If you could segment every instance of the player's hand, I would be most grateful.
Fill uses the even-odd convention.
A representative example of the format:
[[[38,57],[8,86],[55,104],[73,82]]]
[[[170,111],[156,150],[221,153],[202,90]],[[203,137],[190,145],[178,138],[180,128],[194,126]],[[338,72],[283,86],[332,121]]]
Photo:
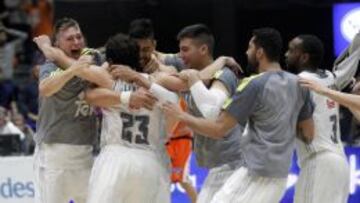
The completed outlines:
[[[108,62],[104,62],[100,67],[108,71],[109,73],[110,71],[110,66]]]
[[[42,52],[47,59],[53,61],[54,61],[54,57],[55,57],[53,52],[49,51],[48,47],[52,47],[50,38],[46,35],[40,35],[40,36],[33,38],[33,41],[38,47]]]
[[[120,80],[124,81],[128,83],[132,83],[135,82],[136,78],[140,74],[130,68],[129,66],[123,65],[111,65],[110,68],[110,73],[115,80]]]
[[[144,68],[144,72],[150,74],[159,70],[161,63],[157,58],[155,55],[156,54],[152,54],[150,61],[146,64]]]
[[[74,73],[76,75],[81,75],[84,70],[88,68],[89,68],[90,65],[92,60],[92,57],[87,55],[83,55],[85,56],[82,56],[69,67]]]
[[[41,36],[34,37],[33,40],[37,45],[40,49],[41,48],[45,46],[51,46],[51,41],[49,37],[50,36],[44,35],[39,35]]]
[[[360,95],[360,82],[355,82],[355,84],[352,89],[351,93],[354,94]]]
[[[239,77],[240,77],[240,75],[244,73],[244,72],[240,64],[239,65],[233,57],[223,56],[222,57],[224,61],[225,59],[225,66],[229,67],[235,74],[236,75]]]
[[[92,64],[93,60],[93,57],[90,55],[82,55],[82,57],[81,55],[77,61],[80,62],[82,62],[90,64]]]
[[[181,116],[184,112],[180,109],[179,105],[168,101],[162,104],[162,109],[166,117],[171,117],[177,120],[180,120],[181,118]]]
[[[327,91],[328,89],[327,87],[320,84],[312,80],[307,79],[303,78],[300,78],[299,81],[301,86],[304,87],[309,88],[311,90],[316,92],[316,93],[324,95]]]
[[[131,93],[130,97],[129,106],[130,108],[135,109],[145,108],[152,111],[153,107],[157,101],[157,98],[150,93],[150,92],[143,88],[140,88],[136,91]]]
[[[178,75],[180,79],[183,79],[181,80],[187,81],[189,87],[190,87],[195,83],[200,80],[200,75],[199,71],[192,69],[188,69],[181,71]]]

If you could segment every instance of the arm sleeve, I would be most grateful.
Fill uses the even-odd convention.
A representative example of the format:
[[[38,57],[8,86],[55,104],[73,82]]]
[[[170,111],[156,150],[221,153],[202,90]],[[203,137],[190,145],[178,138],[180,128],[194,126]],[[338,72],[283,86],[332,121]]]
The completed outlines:
[[[149,90],[155,97],[159,99],[160,103],[161,102],[169,101],[173,103],[177,103],[178,101],[178,95],[157,84],[156,83],[152,83]]]
[[[184,69],[185,69],[185,65],[180,57],[176,54],[168,54],[164,59],[164,64],[169,66],[173,66],[178,70],[176,71],[180,71]]]
[[[222,90],[216,89],[207,89],[203,83],[202,81],[197,81],[190,89],[190,91],[197,107],[202,114],[205,118],[214,119],[219,115],[221,108],[221,107],[224,103],[227,97],[227,96]]]
[[[40,66],[39,75],[39,81],[45,80],[44,79],[49,77],[50,75],[55,73],[57,69],[56,65],[50,62],[45,63],[44,65]]]

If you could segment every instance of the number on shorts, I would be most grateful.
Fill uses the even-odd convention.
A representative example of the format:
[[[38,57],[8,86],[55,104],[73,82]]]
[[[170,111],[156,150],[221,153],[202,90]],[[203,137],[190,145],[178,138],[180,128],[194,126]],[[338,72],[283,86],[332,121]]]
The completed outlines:
[[[338,143],[337,132],[337,117],[336,115],[332,115],[331,117],[330,115],[330,121],[333,123],[332,130],[333,131],[331,136],[331,140],[336,144]]]
[[[126,140],[131,143],[134,142],[137,144],[144,144],[148,145],[148,134],[149,116],[142,115],[138,116],[133,115],[121,112],[121,117],[123,121],[122,139]],[[140,134],[135,134],[135,140],[133,140],[134,134],[133,136],[134,133],[131,128],[133,127],[135,123],[139,123],[139,129]]]

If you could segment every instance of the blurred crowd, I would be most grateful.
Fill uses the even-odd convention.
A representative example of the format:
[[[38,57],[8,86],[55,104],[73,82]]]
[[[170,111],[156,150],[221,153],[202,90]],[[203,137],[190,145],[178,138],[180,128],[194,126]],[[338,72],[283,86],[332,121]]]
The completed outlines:
[[[4,0],[0,5],[0,102],[0,134],[5,136],[0,137],[0,154],[10,154],[9,150],[13,150],[17,154],[32,154],[34,149],[34,143],[32,140],[32,135],[36,128],[36,123],[38,111],[38,83],[39,65],[44,62],[44,58],[36,48],[32,41],[33,37],[43,34],[52,35],[53,15],[53,4],[51,0]],[[10,143],[17,146],[7,146]]]

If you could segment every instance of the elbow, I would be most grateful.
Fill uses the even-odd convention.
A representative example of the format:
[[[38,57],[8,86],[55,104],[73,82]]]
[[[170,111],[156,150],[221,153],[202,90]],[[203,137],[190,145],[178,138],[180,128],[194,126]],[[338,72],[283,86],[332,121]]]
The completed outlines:
[[[211,132],[211,138],[216,139],[218,140],[223,138],[223,136],[224,138],[226,134],[227,133],[222,130],[214,130],[212,134]]]
[[[308,144],[312,143],[312,142],[314,138],[314,134],[313,133],[311,134],[305,135],[304,138],[304,142]]]
[[[90,105],[99,106],[97,102],[98,98],[98,96],[94,93],[90,91],[86,91],[84,96],[84,100]]]
[[[298,127],[298,137],[306,143],[309,144],[313,141],[315,133],[315,129],[313,120],[312,118],[301,122]]]
[[[225,129],[224,127],[218,125],[218,124],[214,124],[212,128],[209,129],[211,129],[209,133],[209,137],[213,138],[214,139],[221,139],[226,136],[227,132],[228,134],[229,129]]]
[[[49,97],[53,95],[53,94],[50,90],[49,88],[44,85],[41,85],[40,83],[39,88],[39,96],[42,97]]]

